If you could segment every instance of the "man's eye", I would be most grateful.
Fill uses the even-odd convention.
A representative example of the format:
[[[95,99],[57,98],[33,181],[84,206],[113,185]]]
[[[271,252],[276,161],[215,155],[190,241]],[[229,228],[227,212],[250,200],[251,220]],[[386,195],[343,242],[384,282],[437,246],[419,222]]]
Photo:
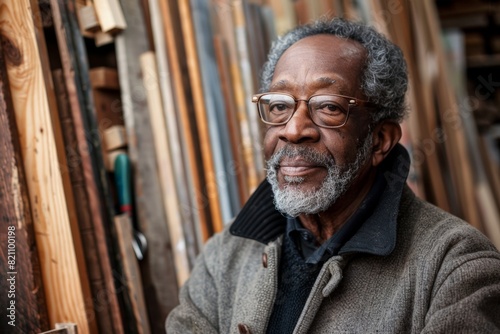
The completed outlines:
[[[279,103],[273,103],[269,105],[269,108],[270,112],[276,113],[283,112],[287,111],[289,108],[287,104]]]
[[[316,111],[321,112],[335,114],[341,113],[344,111],[343,110],[338,104],[326,102],[327,103],[323,103],[317,107]]]

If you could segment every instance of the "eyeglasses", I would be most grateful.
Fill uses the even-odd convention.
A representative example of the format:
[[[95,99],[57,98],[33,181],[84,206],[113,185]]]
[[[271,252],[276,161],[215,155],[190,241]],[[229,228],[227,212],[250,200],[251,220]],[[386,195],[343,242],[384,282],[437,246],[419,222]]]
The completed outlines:
[[[295,99],[291,94],[268,92],[252,96],[252,102],[257,104],[258,111],[261,119],[264,123],[271,125],[284,125],[290,120],[297,109],[299,100],[306,102],[311,120],[318,126],[326,128],[336,128],[341,127],[346,124],[349,114],[350,108],[359,106],[370,107],[374,107],[373,103],[346,96],[333,94],[320,94],[311,96],[308,100],[300,99]]]

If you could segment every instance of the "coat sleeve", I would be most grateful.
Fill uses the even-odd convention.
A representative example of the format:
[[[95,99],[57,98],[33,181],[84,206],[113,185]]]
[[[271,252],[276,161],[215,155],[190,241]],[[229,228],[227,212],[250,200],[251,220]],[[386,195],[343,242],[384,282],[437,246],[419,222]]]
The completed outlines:
[[[170,312],[166,322],[166,333],[172,334],[205,333],[203,334],[219,333],[218,326],[218,294],[215,273],[209,268],[217,268],[218,254],[219,250],[218,245],[218,236],[214,236],[206,245],[204,250],[197,259],[189,278],[180,290],[179,299],[180,304]]]
[[[433,289],[433,295],[425,321],[424,333],[500,333],[500,254],[492,247],[479,247],[473,252],[467,253],[463,252],[465,242],[457,242],[447,257],[448,261],[442,267],[437,276]]]

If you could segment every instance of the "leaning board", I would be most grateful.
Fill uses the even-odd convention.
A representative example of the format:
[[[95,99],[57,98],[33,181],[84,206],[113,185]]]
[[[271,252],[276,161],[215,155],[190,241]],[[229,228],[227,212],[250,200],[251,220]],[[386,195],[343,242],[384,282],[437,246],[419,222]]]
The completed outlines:
[[[80,333],[89,333],[89,328],[78,270],[60,171],[54,161],[57,161],[56,149],[45,86],[30,8],[29,0],[1,0],[0,5],[0,27],[4,42],[8,40],[9,48],[18,55],[7,63],[7,71],[10,83],[13,103],[19,133],[33,216],[47,306],[51,327],[60,322],[77,322]]]

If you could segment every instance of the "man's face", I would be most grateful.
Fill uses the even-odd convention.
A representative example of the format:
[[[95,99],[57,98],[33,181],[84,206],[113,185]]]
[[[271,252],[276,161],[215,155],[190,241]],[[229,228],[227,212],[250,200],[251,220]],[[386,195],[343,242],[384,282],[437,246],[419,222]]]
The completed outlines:
[[[365,173],[369,165],[371,148],[371,136],[367,136],[370,120],[369,111],[361,108],[351,108],[347,122],[343,127],[332,129],[319,127],[312,122],[305,102],[299,102],[298,108],[290,121],[284,125],[267,127],[264,140],[265,157],[268,162],[268,178],[273,187],[278,208],[293,216],[303,213],[318,213],[326,210],[352,185]],[[362,100],[366,99],[360,90],[361,76],[366,54],[364,48],[357,42],[328,35],[317,35],[302,39],[289,48],[278,61],[269,91],[289,93],[297,99],[307,99],[314,94],[338,94],[357,98]]]

